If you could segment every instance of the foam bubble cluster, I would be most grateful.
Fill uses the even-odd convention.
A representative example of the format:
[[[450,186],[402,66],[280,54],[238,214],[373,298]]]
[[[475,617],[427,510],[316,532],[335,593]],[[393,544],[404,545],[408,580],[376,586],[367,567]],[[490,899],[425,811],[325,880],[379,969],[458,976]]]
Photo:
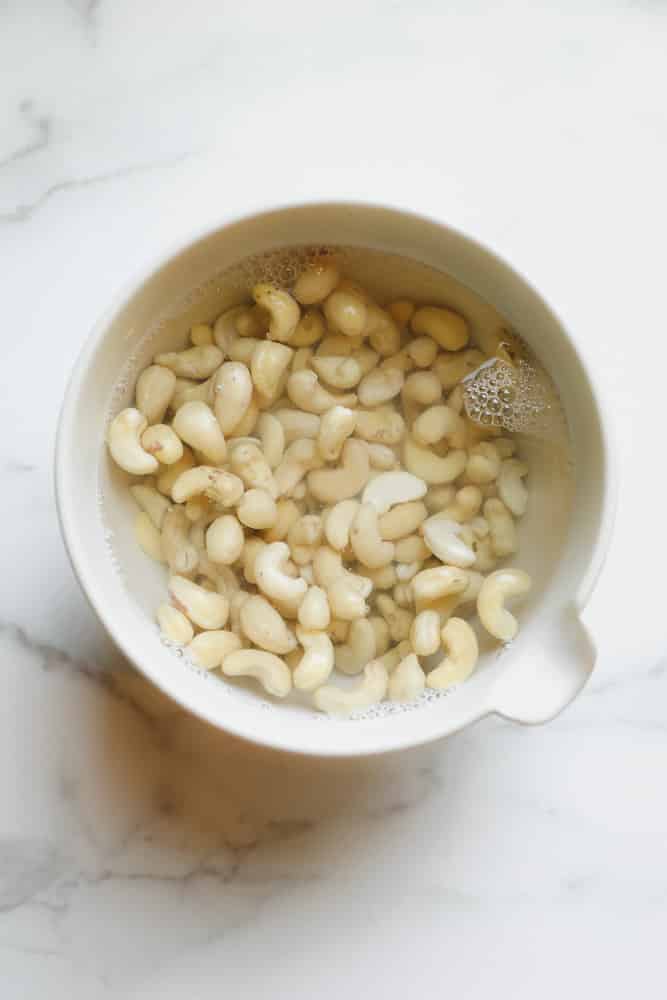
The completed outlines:
[[[470,418],[480,424],[501,427],[511,432],[531,434],[543,438],[553,438],[561,434],[563,417],[554,385],[547,373],[534,358],[519,358],[513,364],[497,357],[482,365],[463,381],[465,409]]]

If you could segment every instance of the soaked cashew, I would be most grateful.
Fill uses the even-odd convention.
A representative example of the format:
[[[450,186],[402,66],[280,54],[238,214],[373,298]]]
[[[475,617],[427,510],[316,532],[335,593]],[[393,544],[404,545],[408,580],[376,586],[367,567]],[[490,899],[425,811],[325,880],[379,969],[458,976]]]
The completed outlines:
[[[440,307],[423,307],[416,310],[411,319],[411,329],[418,334],[426,334],[438,343],[443,349],[451,351],[458,351],[467,344],[469,337],[468,327],[464,318],[450,309]]]
[[[298,610],[298,621],[303,628],[312,631],[321,631],[327,629],[331,620],[331,616],[326,592],[320,586],[310,586]]]
[[[375,629],[368,619],[357,619],[351,623],[346,642],[337,646],[335,652],[335,667],[346,675],[354,675],[359,673],[376,655]]]
[[[427,445],[434,444],[445,439],[452,448],[462,448],[465,443],[465,426],[463,418],[448,406],[440,404],[431,406],[425,410],[417,417],[412,426],[411,432],[416,442],[421,445]]]
[[[295,332],[300,316],[299,305],[288,292],[268,283],[260,283],[254,286],[252,293],[255,302],[269,313],[270,319],[268,338],[273,341],[287,343]]]
[[[275,411],[274,416],[282,424],[286,446],[296,440],[304,438],[313,439],[318,437],[321,419],[319,415],[298,409],[282,409]]]
[[[253,392],[249,405],[238,423],[234,427],[232,433],[236,438],[246,437],[252,434],[260,412],[259,399],[258,395]]]
[[[450,618],[444,626],[441,633],[442,643],[448,653],[440,663],[427,677],[427,683],[430,688],[440,690],[448,688],[454,684],[461,683],[467,679],[473,671],[477,662],[479,653],[477,640],[474,630],[467,622],[459,618]]]
[[[212,382],[212,395],[214,411],[223,434],[229,436],[240,424],[251,404],[253,393],[253,383],[248,367],[244,363],[230,361],[221,365]]]
[[[383,540],[379,532],[377,508],[371,503],[362,503],[356,513],[350,529],[350,544],[357,560],[370,569],[378,569],[392,562],[394,557],[394,546],[392,542]]]
[[[344,444],[339,466],[335,468],[327,468],[309,472],[307,477],[308,487],[315,498],[323,503],[332,504],[353,497],[362,490],[368,481],[370,470],[367,451],[361,442],[349,438]]]
[[[274,471],[282,460],[285,448],[285,433],[281,423],[273,413],[262,413],[257,422],[257,432],[260,439],[262,451],[270,468]]]
[[[296,689],[306,691],[314,691],[327,681],[334,667],[335,659],[334,647],[331,639],[326,632],[319,630],[312,630],[297,624],[296,631],[298,640],[305,651],[293,673],[293,682]]]
[[[395,470],[378,475],[365,487],[361,502],[372,504],[379,514],[384,514],[393,506],[421,499],[427,491],[426,483],[418,477],[402,470]]]
[[[335,504],[326,514],[323,519],[324,534],[330,546],[339,552],[345,550],[349,544],[351,527],[360,505],[358,500],[348,499]]]
[[[337,389],[351,389],[358,385],[363,375],[361,366],[354,357],[326,357],[314,356],[311,361],[312,368],[322,380]]]
[[[268,597],[277,601],[294,604],[297,608],[307,591],[308,585],[303,579],[290,577],[286,571],[286,564],[289,558],[290,552],[287,544],[283,542],[275,542],[264,546],[258,553],[255,559],[254,572],[258,588]]]
[[[157,562],[166,562],[162,551],[161,536],[160,532],[146,512],[142,511],[136,515],[134,527],[135,538],[141,549],[151,558]]]
[[[357,396],[353,394],[344,394],[337,397],[333,395],[319,383],[318,376],[314,371],[303,370],[289,374],[287,382],[287,393],[291,401],[300,409],[315,414],[321,414],[337,404],[344,406],[356,406]]]
[[[264,539],[267,543],[278,541],[283,541],[287,536],[290,527],[298,518],[302,516],[302,512],[297,504],[291,499],[279,499],[276,504],[276,520],[273,526],[264,532]]]
[[[135,389],[136,407],[144,416],[149,425],[157,424],[162,421],[173,396],[176,385],[176,375],[168,368],[157,365],[149,365],[138,377]]]
[[[532,581],[528,574],[521,570],[508,568],[495,571],[486,578],[482,584],[477,599],[477,609],[480,621],[487,632],[502,642],[509,642],[514,639],[519,629],[518,621],[504,606],[506,599],[525,595],[531,589]]]
[[[170,507],[165,513],[162,521],[161,540],[161,549],[163,557],[167,562],[172,573],[183,575],[191,575],[197,570],[199,559],[199,554],[196,547],[191,543],[189,535],[190,529],[190,523],[181,507]]]
[[[275,489],[278,497],[289,493],[294,494],[295,489],[299,484],[308,471],[319,468],[324,464],[317,445],[311,438],[296,439],[286,448],[283,459],[275,471],[274,477]]]
[[[207,379],[220,366],[223,360],[223,353],[217,346],[210,344],[202,346],[197,346],[178,352],[169,352],[156,355],[154,364],[170,369],[178,377],[200,380]]]
[[[244,602],[240,610],[240,622],[243,633],[254,645],[270,652],[282,655],[292,651],[296,646],[296,638],[276,609],[263,597],[256,595],[252,595]]]
[[[193,401],[185,403],[174,416],[173,427],[179,437],[202,455],[209,464],[216,466],[222,465],[225,461],[227,454],[226,442],[217,419],[211,408],[204,402]]]
[[[440,566],[423,570],[414,577],[411,583],[417,614],[425,610],[441,599],[450,595],[463,593],[467,587],[469,578],[468,573],[459,568],[450,566]]]
[[[266,490],[273,497],[277,497],[277,490],[272,471],[264,455],[259,446],[250,442],[235,445],[231,450],[230,461],[231,468],[242,480],[246,487]]]
[[[212,670],[220,667],[226,656],[242,648],[242,643],[240,639],[234,632],[226,630],[211,630],[200,633],[187,644],[186,650],[191,660],[199,667],[208,670]]]
[[[440,646],[440,616],[436,610],[426,609],[417,614],[412,624],[409,637],[413,651],[419,656],[428,656],[437,652]]]
[[[403,461],[407,470],[428,484],[440,485],[452,482],[461,475],[466,467],[467,453],[463,450],[452,450],[444,457],[440,457],[427,448],[419,445],[412,437],[407,436],[403,444]]]
[[[476,349],[470,349],[457,353],[445,353],[438,356],[433,366],[434,371],[446,391],[453,389],[459,384],[461,380],[469,375],[483,364],[486,359],[484,354]]]
[[[369,442],[365,442],[371,468],[381,471],[389,471],[395,469],[398,464],[397,456],[392,448],[386,445]]]
[[[392,563],[376,570],[365,569],[365,574],[372,583],[375,590],[388,590],[393,588],[397,584],[396,567]]]
[[[385,620],[380,615],[373,615],[368,619],[373,629],[374,634],[376,651],[375,656],[380,657],[388,651],[390,643],[390,637],[389,628]]]
[[[296,328],[289,340],[289,345],[295,348],[310,347],[320,341],[325,332],[325,324],[322,314],[316,309],[307,309],[301,316]]]
[[[175,414],[185,403],[195,401],[209,403],[211,396],[211,391],[213,376],[204,382],[198,382],[193,380],[180,378],[176,378],[176,384],[170,404],[169,409]]]
[[[355,688],[343,690],[332,685],[325,685],[314,692],[313,699],[314,706],[321,711],[334,715],[348,715],[357,710],[361,710],[383,700],[387,692],[388,682],[387,669],[376,659],[365,667],[362,680]]]
[[[161,464],[170,465],[179,461],[183,454],[183,444],[178,436],[170,426],[163,424],[156,424],[147,428],[141,436],[140,442],[143,449],[150,454],[156,457]]]
[[[399,582],[394,591],[394,598],[400,606],[409,606],[413,604],[411,588],[404,586],[421,570],[423,563],[420,561],[413,561],[408,563],[404,562],[396,562],[396,575]],[[399,599],[397,593],[402,595]]]
[[[185,645],[190,642],[194,634],[193,626],[185,615],[170,604],[164,603],[157,608],[156,617],[162,636],[170,642],[180,645]]]
[[[318,438],[318,447],[323,458],[327,461],[335,461],[339,456],[344,443],[354,432],[357,420],[357,412],[344,406],[335,405],[321,416]]]
[[[482,502],[482,494],[480,489],[475,486],[466,486],[457,491],[454,501],[443,508],[441,513],[443,517],[452,520],[463,523],[472,520],[481,508]]]
[[[390,314],[381,309],[374,304],[368,304],[367,317],[364,334],[368,336],[372,348],[380,355],[386,358],[396,354],[400,347],[400,331]]]
[[[403,395],[404,400],[410,401],[423,406],[431,406],[439,402],[442,396],[442,387],[436,375],[431,372],[422,371],[409,374],[405,380]]]
[[[498,493],[501,500],[514,516],[521,517],[525,513],[528,499],[528,492],[522,480],[528,473],[528,465],[516,459],[505,459],[501,464],[497,481]],[[498,444],[496,440],[495,446],[498,453]]]
[[[405,423],[401,415],[392,406],[383,406],[373,410],[357,410],[357,416],[356,435],[366,441],[389,445],[398,444],[403,438],[405,434]]]
[[[375,368],[365,375],[358,385],[358,394],[359,402],[365,407],[376,407],[386,403],[400,394],[404,381],[404,376],[402,370],[395,368],[391,369]]]
[[[208,557],[214,562],[230,566],[238,560],[243,550],[245,539],[243,529],[237,518],[233,515],[224,515],[217,518],[211,523],[206,532],[206,549]]]
[[[183,447],[183,455],[179,461],[160,470],[156,482],[156,486],[160,493],[167,497],[171,497],[171,492],[174,484],[183,472],[193,468],[195,462],[193,452],[186,446]]]
[[[379,594],[376,601],[377,609],[387,623],[389,627],[391,638],[396,642],[407,639],[415,616],[412,612],[398,606],[392,598],[385,594]]]
[[[413,534],[397,540],[395,544],[395,558],[401,563],[411,563],[424,560],[430,557],[431,554],[423,539],[418,534]]]
[[[255,338],[259,337],[264,338],[269,328],[270,318],[269,313],[261,306],[256,304],[248,307],[242,311],[236,320],[236,327],[239,337]]]
[[[438,347],[437,343],[427,336],[421,336],[412,339],[407,345],[406,350],[409,356],[419,368],[423,368],[430,369],[438,353]]]
[[[262,341],[260,339],[247,337],[243,339],[239,337],[230,344],[228,355],[229,361],[242,363],[247,366],[250,365],[254,351]]]
[[[215,503],[223,507],[230,507],[237,504],[243,493],[243,482],[239,477],[225,470],[203,465],[186,470],[177,478],[172,487],[172,499],[177,503],[183,503],[195,495],[204,494]]]
[[[169,592],[173,605],[189,618],[191,622],[203,629],[222,629],[226,623],[229,612],[229,603],[226,597],[220,594],[212,592],[180,575],[172,575],[169,580]]]
[[[226,676],[237,677],[241,676],[254,678],[259,682],[267,693],[279,698],[285,698],[289,693],[292,686],[292,678],[290,670],[284,661],[275,654],[265,651],[254,649],[237,650],[227,655],[222,662],[222,671]]]
[[[158,492],[154,487],[142,484],[138,484],[130,487],[130,492],[141,510],[147,513],[155,527],[160,531],[166,511],[170,509],[171,505],[168,499]]]
[[[497,452],[493,444],[489,442],[482,442],[471,447],[465,471],[466,477],[470,482],[478,485],[490,483],[496,479],[500,470],[500,460]]]
[[[214,325],[213,330],[213,338],[218,347],[222,350],[224,355],[228,356],[232,344],[238,337],[237,321],[240,316],[248,312],[249,307],[244,304],[229,308],[219,316]]]
[[[292,360],[294,353],[292,349],[284,344],[271,341],[260,341],[252,355],[250,368],[252,380],[264,406],[269,405],[276,400],[283,390],[287,379],[287,370]]]
[[[301,272],[294,286],[294,296],[302,305],[312,305],[322,302],[333,292],[340,280],[340,272],[333,261],[325,257],[316,259]]]
[[[157,471],[159,465],[158,460],[144,449],[141,443],[141,437],[147,426],[146,417],[137,409],[130,407],[120,412],[110,424],[107,436],[109,450],[115,462],[125,471],[134,475],[146,475]]]
[[[363,593],[358,589],[354,575],[346,572],[327,586],[327,597],[331,612],[334,617],[346,621],[352,621],[356,619],[363,618],[368,614],[368,606],[364,598],[368,595]]]
[[[457,522],[445,517],[440,513],[427,519],[422,525],[420,529],[426,544],[432,553],[443,563],[463,568],[470,566],[475,562],[475,554],[471,548],[464,543],[460,537],[462,526]]]
[[[424,501],[429,513],[434,514],[440,512],[455,500],[456,489],[450,485],[442,485],[440,486],[431,486],[425,496]]]
[[[251,489],[246,491],[241,499],[237,508],[237,515],[240,522],[247,527],[256,530],[264,530],[272,528],[276,525],[278,514],[276,502],[266,490],[260,489]]]
[[[499,559],[515,553],[518,547],[518,541],[515,523],[509,510],[500,499],[492,498],[485,501],[483,508],[483,512],[489,526],[489,537],[494,555]]]
[[[287,540],[292,559],[298,566],[312,562],[315,550],[319,546],[322,536],[322,518],[318,515],[306,515],[294,523],[288,531]]]
[[[379,518],[378,524],[381,537],[388,541],[395,541],[408,536],[415,532],[428,515],[427,508],[421,500],[414,500],[397,504]]]
[[[363,333],[366,325],[367,315],[367,309],[364,298],[355,293],[346,289],[342,290],[337,289],[332,292],[325,301],[323,308],[326,319],[331,329],[347,336],[357,336]]]
[[[426,678],[415,653],[411,653],[401,660],[389,678],[388,689],[389,700],[396,702],[410,702],[416,700],[425,690]]]

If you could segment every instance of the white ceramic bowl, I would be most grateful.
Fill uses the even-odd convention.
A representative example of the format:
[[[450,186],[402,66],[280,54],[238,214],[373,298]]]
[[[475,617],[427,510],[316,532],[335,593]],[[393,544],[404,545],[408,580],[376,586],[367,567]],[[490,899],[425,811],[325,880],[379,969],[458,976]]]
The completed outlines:
[[[485,247],[437,221],[387,207],[333,203],[289,206],[226,222],[165,257],[116,302],[92,332],[73,372],[61,415],[56,456],[56,490],[62,530],[74,569],[90,602],[121,650],[149,679],[185,707],[218,727],[250,740],[284,750],[321,755],[355,755],[395,750],[440,738],[494,711],[519,722],[534,723],[551,719],[581,690],[595,663],[595,650],[580,618],[602,563],[612,527],[615,487],[609,441],[599,400],[572,336],[529,283]],[[569,425],[575,494],[570,504],[571,478],[544,448],[531,453],[531,506],[521,525],[521,551],[516,563],[532,574],[535,586],[529,601],[520,611],[520,636],[508,649],[487,653],[468,682],[447,696],[411,710],[360,720],[333,721],[301,706],[270,705],[264,697],[188,666],[160,642],[153,611],[165,595],[165,572],[139,552],[133,537],[133,506],[123,477],[108,459],[104,439],[108,416],[130,402],[133,378],[155,351],[184,341],[187,321],[166,323],[157,340],[146,343],[145,333],[155,320],[217,273],[249,255],[283,246],[321,243],[367,247],[408,256],[449,274],[454,279],[447,300],[464,311],[474,326],[485,321],[467,288],[495,307],[533,349],[555,381]],[[195,303],[188,319],[211,318],[211,300]]]

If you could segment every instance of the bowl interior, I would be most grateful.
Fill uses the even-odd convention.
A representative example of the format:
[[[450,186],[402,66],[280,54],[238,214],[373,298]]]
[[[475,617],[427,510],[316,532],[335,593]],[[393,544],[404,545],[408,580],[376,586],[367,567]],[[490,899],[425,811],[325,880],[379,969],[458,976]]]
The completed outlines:
[[[362,753],[405,746],[446,734],[495,708],[525,718],[553,715],[577,692],[593,666],[592,650],[581,638],[575,611],[585,595],[599,540],[606,485],[605,451],[597,406],[581,362],[559,322],[533,290],[496,257],[458,233],[414,215],[361,205],[311,205],[268,212],[233,223],[201,238],[154,271],[99,323],[73,375],[61,422],[57,473],[59,502],[66,542],[85,591],[119,645],[145,674],[190,710],[239,735],[283,748],[314,753]],[[475,675],[462,687],[414,706],[385,708],[367,718],[341,721],[326,719],[302,704],[276,704],[256,691],[195,669],[161,643],[154,620],[155,607],[166,597],[166,573],[138,550],[133,533],[135,507],[127,489],[127,477],[109,461],[103,441],[108,420],[131,401],[135,376],[158,351],[182,346],[192,322],[213,320],[222,309],[245,297],[242,287],[219,276],[245,257],[287,246],[324,243],[347,246],[345,271],[384,298],[405,296],[454,306],[468,318],[475,338],[483,344],[506,321],[527,341],[556,383],[569,426],[570,449],[525,438],[521,447],[530,464],[530,506],[520,526],[521,547],[516,563],[533,575],[535,587],[521,614],[522,628],[518,640],[502,652],[488,644]],[[401,256],[437,270],[408,266]]]

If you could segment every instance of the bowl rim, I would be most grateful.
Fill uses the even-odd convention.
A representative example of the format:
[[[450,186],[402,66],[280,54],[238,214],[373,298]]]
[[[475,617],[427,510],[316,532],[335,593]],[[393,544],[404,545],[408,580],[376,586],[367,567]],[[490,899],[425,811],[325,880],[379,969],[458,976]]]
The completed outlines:
[[[114,623],[114,615],[97,599],[95,574],[80,555],[83,540],[78,531],[74,496],[68,485],[66,454],[79,394],[86,377],[90,360],[104,336],[112,317],[161,269],[189,249],[226,228],[252,221],[266,215],[304,208],[328,208],[388,211],[447,231],[506,270],[511,278],[523,284],[540,302],[556,321],[578,362],[599,419],[604,477],[600,516],[587,565],[582,575],[574,600],[577,612],[581,613],[589,600],[604,565],[612,535],[618,500],[618,475],[609,408],[578,344],[560,315],[527,277],[482,240],[441,219],[397,202],[374,202],[366,199],[310,197],[252,206],[218,216],[215,222],[196,227],[172,241],[166,250],[146,263],[118,288],[84,340],[67,383],[59,414],[54,454],[54,476],[56,507],[64,545],[75,576],[86,599],[119,650],[139,672],[182,708],[215,727],[250,743],[279,751],[317,757],[361,757],[421,746],[452,734],[489,715],[495,714],[522,723],[526,722],[488,704],[481,706],[441,733],[415,731],[414,735],[388,741],[385,735],[360,747],[347,747],[341,740],[317,749],[309,749],[290,737],[291,730],[287,726],[284,739],[265,738],[262,732],[226,719],[223,724],[214,712],[190,703],[191,699],[158,670],[152,671],[132,649],[131,637],[121,634]],[[554,717],[566,706],[562,706],[541,722]]]

